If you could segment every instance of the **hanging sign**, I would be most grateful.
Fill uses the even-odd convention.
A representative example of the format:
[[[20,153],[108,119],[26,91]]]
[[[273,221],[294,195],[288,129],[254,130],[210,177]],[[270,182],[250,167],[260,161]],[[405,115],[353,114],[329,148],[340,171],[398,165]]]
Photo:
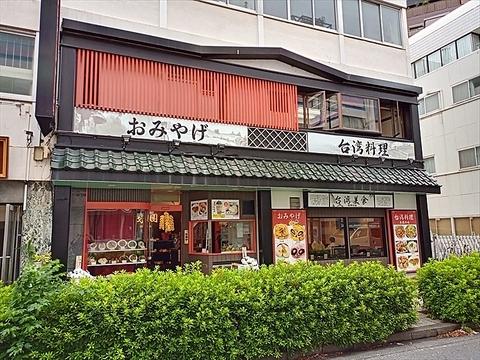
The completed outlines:
[[[306,247],[306,240],[307,236],[306,229],[306,210],[272,210],[273,240],[275,263],[283,262],[294,263],[300,260],[307,260]]]
[[[213,199],[211,205],[212,203],[212,219],[240,219],[240,207],[239,200],[231,200]]]
[[[393,228],[394,245],[397,270],[407,272],[414,272],[420,268],[419,239],[417,221],[417,212],[414,210],[405,210],[403,211],[391,211],[391,220]]]

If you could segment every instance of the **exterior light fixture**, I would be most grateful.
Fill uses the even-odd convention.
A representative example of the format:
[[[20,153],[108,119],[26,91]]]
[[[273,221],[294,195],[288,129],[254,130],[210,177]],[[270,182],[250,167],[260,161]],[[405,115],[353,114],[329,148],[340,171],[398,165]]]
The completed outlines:
[[[168,154],[170,154],[175,150],[176,150],[180,147],[181,143],[181,141],[177,139],[170,141],[168,148],[169,146]]]
[[[214,156],[220,153],[224,153],[225,147],[225,146],[226,145],[218,143],[220,144],[217,144],[216,148],[211,148],[211,155]]]
[[[122,149],[125,150],[127,145],[129,144],[131,139],[131,135],[122,135],[121,138],[122,136],[122,140],[123,146],[122,144]]]

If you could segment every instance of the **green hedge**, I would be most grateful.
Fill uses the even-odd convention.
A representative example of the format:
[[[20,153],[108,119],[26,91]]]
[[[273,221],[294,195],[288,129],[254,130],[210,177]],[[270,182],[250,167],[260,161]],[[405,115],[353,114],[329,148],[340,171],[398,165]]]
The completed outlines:
[[[257,359],[310,348],[323,344],[347,345],[384,340],[393,333],[407,328],[416,321],[415,301],[416,293],[414,285],[403,275],[376,262],[362,264],[322,266],[305,263],[264,267],[257,271],[219,270],[208,276],[191,269],[181,272],[162,272],[141,270],[134,274],[121,274],[73,283],[59,284],[54,278],[55,289],[45,284],[33,288],[23,280],[12,286],[12,305],[19,286],[40,294],[41,306],[31,307],[33,332],[22,332],[17,315],[0,323],[0,351],[18,358],[71,359],[158,359],[166,360],[197,359]],[[28,268],[23,276],[37,277],[40,271]]]
[[[480,253],[473,254],[460,257],[454,256],[442,261],[432,261],[428,263],[418,271],[418,284],[420,295],[423,299],[424,307],[435,317],[464,324],[471,324],[476,326],[480,326]]]

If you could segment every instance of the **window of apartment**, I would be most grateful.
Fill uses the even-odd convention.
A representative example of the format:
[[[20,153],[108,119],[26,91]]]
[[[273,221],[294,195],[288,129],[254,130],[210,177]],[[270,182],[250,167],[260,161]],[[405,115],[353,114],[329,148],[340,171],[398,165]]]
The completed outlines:
[[[336,15],[335,0],[314,0],[314,6],[315,18],[314,16],[315,25],[318,26],[333,29],[337,29],[336,20]]]
[[[269,15],[285,19],[288,19],[288,14],[290,14],[290,20],[303,23],[332,29],[336,29],[336,15],[335,0],[263,0],[263,13]]]
[[[307,24],[313,25],[313,15],[312,0],[297,0],[295,1],[290,1],[290,16],[291,20]]]
[[[380,11],[380,5],[364,1],[362,1],[362,13],[363,29],[364,37],[380,41],[382,40],[381,34]]]
[[[395,101],[380,99],[380,111],[381,125],[382,135],[388,137],[394,137],[405,138],[405,123],[406,111],[402,105]]]
[[[423,115],[434,111],[439,109],[440,107],[440,103],[439,92],[436,92],[436,93],[428,95],[421,99],[420,98],[418,107],[419,111],[419,115]]]
[[[428,71],[430,72],[441,67],[442,66],[441,59],[440,50],[437,51],[427,56],[428,67]]]
[[[264,14],[286,19],[288,18],[287,15],[288,11],[287,10],[287,0],[263,0],[263,10]]]
[[[0,31],[0,92],[24,95],[31,95],[32,91],[33,71],[34,41],[34,37],[30,36],[22,35],[4,31]]]
[[[456,44],[458,56],[458,58],[460,58],[469,54],[474,51],[478,50],[480,46],[480,39],[478,34],[472,33],[471,33],[457,40],[456,39]]]
[[[480,217],[475,217],[471,219],[472,235],[480,235]]]
[[[316,93],[307,95],[300,95],[298,98],[298,114],[299,126],[302,128],[317,129],[321,129],[325,128],[326,116],[325,118],[326,104],[326,98],[325,100],[326,93],[324,91]]]
[[[473,79],[464,82],[452,87],[453,99],[454,103],[461,101],[480,94],[480,76]]]
[[[358,36],[362,36],[371,39],[401,45],[400,13],[398,9],[393,8],[366,1],[352,0],[345,0],[342,2],[343,10],[343,20],[345,33]]]
[[[445,65],[457,59],[457,56],[455,42],[452,42],[452,43],[442,48],[441,49],[441,59],[442,65]]]
[[[426,57],[424,57],[414,62],[415,78],[417,78],[424,75],[428,72]]]
[[[443,219],[438,219],[436,220],[436,224],[437,234],[440,235],[452,235],[452,231],[451,222],[450,218],[447,218]]]
[[[0,137],[0,178],[6,178],[8,174],[8,158],[9,142],[9,138],[7,137]]]
[[[480,165],[480,146],[459,151],[459,157],[460,169],[465,168],[472,167]]]
[[[431,233],[435,235],[438,234],[436,223],[436,220],[434,219],[429,219],[429,225]]]
[[[430,156],[432,157],[426,157],[424,160],[424,167],[427,172],[431,174],[437,173],[436,172],[434,156]]]

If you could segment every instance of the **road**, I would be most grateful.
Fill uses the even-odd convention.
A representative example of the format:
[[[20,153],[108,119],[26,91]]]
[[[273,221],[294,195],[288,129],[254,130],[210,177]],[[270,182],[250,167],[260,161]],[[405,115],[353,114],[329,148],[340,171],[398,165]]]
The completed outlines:
[[[394,344],[389,346],[372,350],[347,354],[339,356],[328,357],[337,360],[429,360],[480,360],[480,334],[465,336],[464,337],[420,340],[414,342]]]

